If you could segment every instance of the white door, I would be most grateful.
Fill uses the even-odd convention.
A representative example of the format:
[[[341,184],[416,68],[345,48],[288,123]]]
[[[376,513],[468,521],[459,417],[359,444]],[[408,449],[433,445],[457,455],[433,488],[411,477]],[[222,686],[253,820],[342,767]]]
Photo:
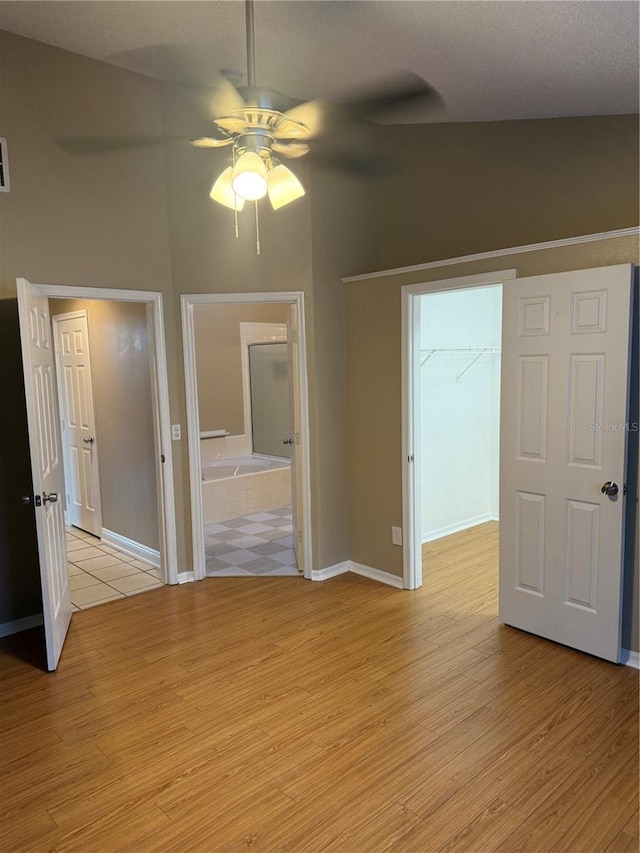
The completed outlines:
[[[625,465],[632,267],[625,265],[514,280],[504,287],[500,491],[500,621],[615,662],[619,659],[620,647]]]
[[[102,529],[98,459],[92,384],[87,315],[86,310],[54,316],[55,344],[65,474],[67,522],[99,537]]]
[[[18,279],[17,288],[33,487],[36,526],[40,567],[48,670],[55,670],[71,619],[71,605],[67,571],[64,521],[61,497],[64,485],[53,352],[47,296],[36,286],[23,279]]]
[[[290,456],[291,468],[293,547],[299,571],[304,573],[303,556],[304,552],[303,541],[304,532],[302,526],[303,513],[301,503],[302,496],[298,479],[298,456],[301,445],[299,383],[299,362],[298,353],[299,339],[297,306],[291,305],[289,311],[289,317],[287,334],[290,418],[291,430],[291,452]]]

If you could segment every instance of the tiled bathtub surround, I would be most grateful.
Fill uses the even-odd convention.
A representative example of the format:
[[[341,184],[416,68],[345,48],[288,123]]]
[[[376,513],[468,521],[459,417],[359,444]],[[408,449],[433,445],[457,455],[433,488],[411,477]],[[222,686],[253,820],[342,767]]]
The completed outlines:
[[[118,598],[130,596],[162,585],[159,569],[153,567],[102,543],[100,539],[76,528],[66,527],[67,562],[71,599],[74,610],[85,609]]]
[[[261,512],[270,511],[274,508],[291,507],[291,472],[289,466],[279,469],[203,482],[202,486],[203,504],[203,519],[205,525],[237,518]]]
[[[206,525],[205,534],[206,576],[299,576],[293,548],[292,514],[291,506],[287,506]]]

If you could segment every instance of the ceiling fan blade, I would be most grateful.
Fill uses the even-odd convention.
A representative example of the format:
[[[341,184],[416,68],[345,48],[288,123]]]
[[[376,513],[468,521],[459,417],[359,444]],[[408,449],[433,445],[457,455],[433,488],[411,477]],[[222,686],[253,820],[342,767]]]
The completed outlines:
[[[245,100],[235,86],[226,79],[221,77],[205,96],[207,100],[208,113],[207,117],[214,119],[221,116],[227,116],[245,108],[246,104]]]
[[[295,140],[288,141],[276,139],[273,143],[272,148],[273,151],[287,158],[296,159],[306,155],[310,151],[310,146],[306,142],[302,142]]]
[[[412,101],[422,101],[428,104],[430,108],[441,106],[444,102],[439,92],[422,78],[412,72],[406,72],[387,82],[333,102],[338,111],[351,117],[357,119],[369,118],[377,114],[385,112]]]
[[[60,137],[55,139],[56,144],[67,153],[75,155],[86,154],[159,146],[168,144],[185,143],[193,142],[198,137],[190,136],[174,136],[152,135],[128,136],[117,136]],[[230,138],[218,139],[206,137],[209,143],[198,147],[215,147],[229,144],[234,140]]]
[[[386,150],[380,140],[377,126],[367,121],[346,122],[334,127],[331,131],[309,141],[312,160],[316,165],[366,178],[379,179],[393,171],[393,165]]]
[[[320,136],[328,127],[331,118],[332,106],[330,103],[319,99],[315,99],[300,104],[285,112],[284,116],[294,122],[304,125],[308,132],[305,136],[299,136],[296,138],[308,138]]]
[[[405,73],[383,84],[350,96],[335,100],[316,99],[297,105],[285,113],[285,117],[304,126],[309,133],[296,132],[296,138],[313,140],[334,132],[337,126],[354,121],[360,121],[388,111],[413,101],[420,101],[427,104],[430,109],[443,105],[443,100],[438,91],[420,77],[412,73]],[[295,138],[286,127],[277,139]]]

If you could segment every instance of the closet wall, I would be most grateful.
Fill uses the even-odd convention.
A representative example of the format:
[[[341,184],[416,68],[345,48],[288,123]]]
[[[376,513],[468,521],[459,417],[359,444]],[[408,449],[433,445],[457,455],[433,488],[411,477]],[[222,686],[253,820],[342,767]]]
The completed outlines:
[[[426,542],[498,517],[501,308],[502,286],[491,286],[422,295],[420,299],[421,356],[420,361],[420,413],[421,417],[420,468],[422,496],[422,541]]]

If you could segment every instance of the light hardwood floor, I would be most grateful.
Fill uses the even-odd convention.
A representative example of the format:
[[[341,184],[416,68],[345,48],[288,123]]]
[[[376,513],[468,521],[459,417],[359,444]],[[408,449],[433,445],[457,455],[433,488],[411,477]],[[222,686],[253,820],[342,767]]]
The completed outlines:
[[[293,578],[220,578],[151,592],[75,614],[58,672],[49,676],[35,668],[30,634],[0,642],[1,716],[0,848],[4,851],[175,852],[279,851],[361,853],[384,851],[513,851],[590,853],[638,851],[638,673],[499,625],[496,616],[496,525],[487,525],[438,541],[425,550],[425,587],[412,594],[348,574],[319,584]]]

